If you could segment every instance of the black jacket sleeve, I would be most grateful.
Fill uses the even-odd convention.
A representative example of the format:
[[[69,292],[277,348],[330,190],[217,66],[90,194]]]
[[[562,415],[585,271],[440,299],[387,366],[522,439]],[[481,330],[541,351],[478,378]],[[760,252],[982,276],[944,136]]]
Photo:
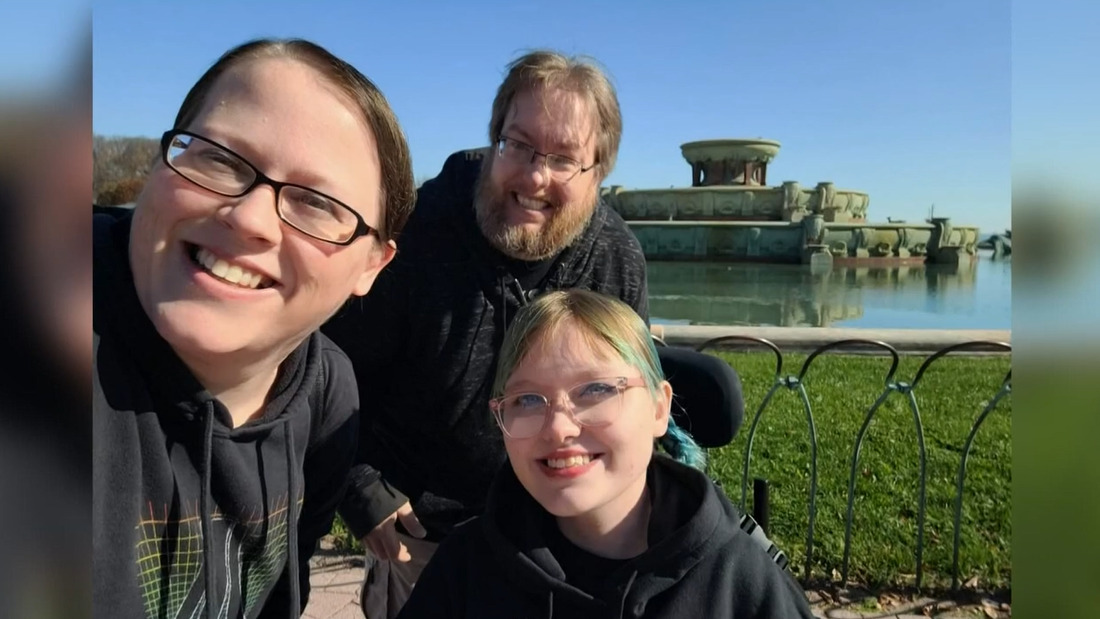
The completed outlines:
[[[416,234],[415,227],[425,224],[421,213],[448,207],[463,200],[475,184],[480,168],[480,162],[488,151],[487,147],[456,152],[448,157],[439,175],[421,185],[417,191],[417,204],[404,232],[397,239],[398,255],[380,274],[371,290],[362,298],[354,299],[321,329],[351,358],[358,383],[362,406],[360,451],[350,475],[348,492],[338,511],[353,534],[362,538],[409,499],[385,479],[386,472],[378,470],[372,465],[368,437],[373,430],[373,421],[384,412],[373,406],[392,385],[405,383],[406,377],[392,375],[401,364],[395,362],[409,343],[410,328],[409,319],[417,267],[403,257],[401,245]]]
[[[379,412],[371,405],[393,380],[391,373],[406,331],[406,293],[398,273],[401,264],[399,255],[378,277],[370,292],[364,297],[352,299],[342,310],[322,327],[322,331],[342,349],[351,361],[361,404],[359,436],[364,438],[371,432],[374,417]],[[338,511],[354,535],[360,539],[409,499],[386,483],[382,473],[372,466],[367,440],[362,438],[347,479],[348,487]]]

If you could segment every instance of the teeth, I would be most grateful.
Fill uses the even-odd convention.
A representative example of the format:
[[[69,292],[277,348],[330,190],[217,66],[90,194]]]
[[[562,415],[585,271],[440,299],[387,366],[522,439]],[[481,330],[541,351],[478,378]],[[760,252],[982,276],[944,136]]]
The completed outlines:
[[[238,266],[232,264],[226,272],[222,277],[228,281],[235,283],[240,283],[241,277],[243,273],[242,269]]]
[[[530,198],[516,194],[515,193],[516,199],[520,206],[526,209],[537,210],[541,210],[549,204],[546,201]]]
[[[559,469],[568,468],[585,465],[591,461],[591,455],[578,455],[562,459],[547,459],[547,465],[551,468]]]
[[[256,289],[264,280],[262,275],[244,269],[238,265],[231,265],[226,261],[218,258],[204,248],[199,248],[196,253],[196,259],[206,270],[218,278],[245,288]]]

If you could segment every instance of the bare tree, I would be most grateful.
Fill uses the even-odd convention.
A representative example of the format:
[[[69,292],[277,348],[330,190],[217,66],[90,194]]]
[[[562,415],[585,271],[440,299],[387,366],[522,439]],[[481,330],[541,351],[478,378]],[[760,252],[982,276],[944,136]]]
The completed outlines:
[[[96,203],[107,206],[131,202],[135,199],[154,164],[159,156],[159,143],[156,139],[140,137],[115,137],[93,136],[93,193]]]

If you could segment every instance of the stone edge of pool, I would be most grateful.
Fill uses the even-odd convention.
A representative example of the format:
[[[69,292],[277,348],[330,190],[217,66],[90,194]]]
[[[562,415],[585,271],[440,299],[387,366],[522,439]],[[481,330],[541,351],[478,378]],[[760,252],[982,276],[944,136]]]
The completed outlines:
[[[972,342],[1000,342],[1011,345],[1011,330],[989,329],[896,329],[874,328],[726,326],[708,325],[680,325],[656,324],[651,327],[652,334],[668,345],[696,348],[705,343],[720,337],[737,336],[761,338],[771,342],[784,351],[811,351],[827,344],[852,339],[880,341],[893,346],[898,352],[913,353],[932,353],[951,346]],[[764,345],[735,340],[718,343],[715,348],[733,350],[758,350],[764,353],[768,350]],[[837,352],[872,352],[884,350],[855,344],[849,347],[837,347]],[[987,353],[1008,351],[994,345],[973,347],[961,352]]]

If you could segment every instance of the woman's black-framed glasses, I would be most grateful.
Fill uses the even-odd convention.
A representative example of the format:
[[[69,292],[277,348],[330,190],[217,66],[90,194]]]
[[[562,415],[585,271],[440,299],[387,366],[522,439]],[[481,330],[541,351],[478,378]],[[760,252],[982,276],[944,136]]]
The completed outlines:
[[[647,386],[645,378],[609,377],[589,380],[569,388],[566,392],[564,409],[574,422],[584,427],[599,427],[609,425],[617,419],[623,409],[623,394],[628,388]],[[503,395],[490,401],[490,407],[501,430],[508,436],[515,439],[532,438],[541,432],[554,408],[552,400],[539,392],[523,392]]]
[[[175,129],[164,133],[161,142],[162,157],[166,165],[187,180],[203,188],[223,196],[237,198],[245,195],[261,184],[266,184],[276,191],[276,211],[281,221],[308,236],[337,245],[349,245],[360,237],[369,234],[374,235],[380,242],[384,240],[379,230],[368,225],[354,209],[330,196],[304,186],[276,181],[267,176],[248,161],[228,148],[193,132]]]

